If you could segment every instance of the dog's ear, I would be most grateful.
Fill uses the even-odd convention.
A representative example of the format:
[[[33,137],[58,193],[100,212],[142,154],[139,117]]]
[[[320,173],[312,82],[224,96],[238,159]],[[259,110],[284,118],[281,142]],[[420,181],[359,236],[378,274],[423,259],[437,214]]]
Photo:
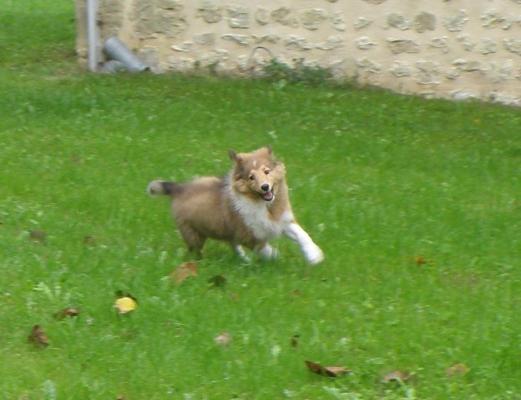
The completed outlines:
[[[238,157],[237,153],[234,150],[230,149],[228,151],[229,158],[233,161],[237,161]]]
[[[230,149],[228,152],[228,154],[231,160],[235,162],[237,165],[241,164],[243,160],[241,156],[237,154],[234,150]]]
[[[273,152],[272,149],[271,145],[266,145],[265,148],[268,154],[269,155],[271,156]]]

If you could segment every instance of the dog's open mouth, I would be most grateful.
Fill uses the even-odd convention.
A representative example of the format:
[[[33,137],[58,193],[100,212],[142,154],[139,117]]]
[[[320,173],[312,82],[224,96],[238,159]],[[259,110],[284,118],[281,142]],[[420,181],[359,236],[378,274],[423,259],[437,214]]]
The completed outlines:
[[[266,192],[261,194],[261,197],[266,201],[272,201],[274,197],[273,191],[269,190],[271,191]]]

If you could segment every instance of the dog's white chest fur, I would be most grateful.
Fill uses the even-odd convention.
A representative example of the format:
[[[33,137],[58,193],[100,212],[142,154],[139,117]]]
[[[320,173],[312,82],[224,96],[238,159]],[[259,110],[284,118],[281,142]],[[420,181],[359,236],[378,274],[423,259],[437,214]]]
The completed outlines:
[[[279,236],[283,233],[284,229],[292,218],[290,211],[285,212],[278,222],[270,218],[269,211],[266,203],[256,202],[250,200],[242,196],[234,194],[232,197],[233,205],[236,211],[242,218],[246,226],[251,229],[254,236],[259,240],[268,240],[274,237]]]

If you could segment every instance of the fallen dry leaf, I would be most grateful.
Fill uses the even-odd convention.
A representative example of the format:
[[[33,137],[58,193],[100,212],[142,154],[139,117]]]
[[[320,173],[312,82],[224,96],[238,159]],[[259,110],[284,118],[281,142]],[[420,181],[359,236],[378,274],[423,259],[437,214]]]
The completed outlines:
[[[136,298],[129,294],[124,294],[118,290],[117,295],[118,297],[115,302],[114,306],[119,314],[126,314],[136,309],[138,305]]]
[[[450,377],[463,376],[467,374],[470,370],[468,366],[463,363],[457,363],[452,366],[447,368],[446,371],[447,376]]]
[[[55,313],[54,316],[56,319],[61,320],[65,319],[67,317],[77,317],[80,313],[79,309],[72,307],[67,307]]]
[[[215,343],[219,345],[220,346],[226,346],[230,344],[232,340],[232,337],[230,333],[226,332],[222,332],[214,338]]]
[[[415,259],[415,263],[419,266],[426,264],[427,264],[427,260],[422,256],[416,256]]]
[[[197,277],[197,264],[194,262],[185,262],[180,265],[170,274],[170,278],[177,284],[179,284],[191,277]]]
[[[388,383],[395,382],[402,383],[408,381],[411,377],[412,375],[408,372],[401,371],[397,370],[398,371],[393,371],[387,374],[382,378],[382,382],[384,383]]]
[[[40,325],[34,325],[32,328],[30,335],[28,337],[28,341],[34,344],[39,347],[45,347],[49,345],[49,339]]]
[[[34,241],[37,242],[43,243],[46,241],[47,233],[41,230],[31,230],[29,233],[29,238]]]
[[[331,377],[337,377],[342,376],[353,372],[349,369],[344,367],[338,366],[322,366],[321,364],[310,361],[305,361],[307,368],[312,372],[319,375]]]

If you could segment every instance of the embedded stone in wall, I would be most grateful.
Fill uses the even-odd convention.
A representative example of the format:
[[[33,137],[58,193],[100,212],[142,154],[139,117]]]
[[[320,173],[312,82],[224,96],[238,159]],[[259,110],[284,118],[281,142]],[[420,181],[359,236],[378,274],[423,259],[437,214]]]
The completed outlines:
[[[298,20],[293,16],[291,15],[291,11],[289,8],[285,7],[281,7],[271,12],[271,16],[273,20],[274,21],[286,26],[297,27],[299,26]]]
[[[354,26],[356,30],[360,30],[365,28],[372,24],[373,21],[365,17],[359,17],[354,24]]]
[[[480,45],[479,52],[484,55],[495,53],[497,52],[497,45],[496,41],[490,38],[483,38]]]
[[[278,35],[272,34],[260,35],[256,35],[252,34],[251,36],[255,44],[269,43],[274,44],[278,43],[280,41],[281,37]]]
[[[193,43],[189,42],[185,42],[179,45],[173,45],[172,44],[171,49],[177,52],[189,52],[193,49],[192,48]]]
[[[327,15],[324,9],[312,8],[314,9],[305,9],[300,12],[300,20],[303,27],[309,30],[315,30],[319,29],[323,21],[327,19]]]
[[[463,30],[464,26],[468,21],[468,19],[467,14],[465,10],[460,10],[460,12],[454,16],[448,17],[445,18],[443,24],[449,32],[458,32]]]
[[[144,47],[137,52],[138,57],[148,66],[150,67],[153,72],[158,73],[162,72],[159,66],[160,56],[159,58],[158,49],[153,47]]]
[[[194,35],[193,39],[196,44],[204,46],[213,46],[215,43],[215,34],[212,32],[205,32],[207,33],[203,33],[195,35]]]
[[[489,100],[499,103],[504,104],[515,106],[517,106],[521,105],[521,98],[518,97],[507,93],[498,92],[494,92],[489,95]]]
[[[136,22],[135,29],[137,37],[150,37],[159,34],[163,34],[169,37],[175,37],[186,30],[187,24],[183,10],[182,2],[173,0],[167,2],[166,0],[136,0],[134,5],[133,16]],[[161,7],[168,7],[166,9]]]
[[[317,49],[322,50],[328,51],[343,47],[344,43],[344,42],[343,38],[337,35],[330,35],[325,42],[318,43],[316,46]]]
[[[420,49],[418,44],[412,40],[404,39],[399,39],[389,38],[387,40],[389,48],[393,54],[410,53],[419,53]]]
[[[294,35],[289,35],[289,36],[284,42],[285,47],[289,49],[304,51],[313,49],[315,46],[311,43],[309,43],[307,39],[303,37]]]
[[[99,14],[104,16],[103,23],[101,31],[103,36],[106,37],[117,35],[119,30],[123,24],[123,6],[120,1],[116,0],[103,0],[100,4],[99,10]]]
[[[500,28],[504,30],[510,29],[512,25],[512,21],[501,15],[494,10],[490,10],[481,15],[482,26],[489,29]]]
[[[268,9],[260,7],[258,7],[255,12],[254,17],[257,23],[261,25],[265,25],[269,23],[270,17],[270,13]]]
[[[356,61],[356,66],[361,70],[368,73],[375,74],[381,73],[382,69],[381,65],[367,58],[361,58]]]
[[[408,64],[403,62],[395,61],[390,69],[390,72],[395,76],[399,78],[406,77],[408,77],[412,75],[412,67]]]
[[[466,72],[474,72],[481,71],[481,63],[478,61],[469,61],[465,59],[455,59],[452,64],[456,67],[461,71]]]
[[[480,98],[474,93],[474,92],[462,90],[456,90],[451,92],[451,97],[453,100],[462,101],[472,100]]]
[[[419,14],[414,18],[414,28],[418,33],[422,33],[426,31],[432,31],[436,29],[436,17],[433,13],[423,12]]]
[[[206,23],[216,23],[221,21],[223,17],[223,11],[221,7],[217,3],[213,1],[204,1],[199,7],[197,11],[197,16],[202,18]]]
[[[514,79],[514,64],[512,60],[508,60],[502,64],[495,62],[490,63],[489,67],[487,70],[487,76],[495,83],[499,83],[510,80]]]
[[[424,85],[436,85],[440,84],[440,68],[439,64],[431,61],[420,60],[416,63],[416,67],[418,71],[417,76],[417,83]]]
[[[429,46],[432,48],[440,49],[443,53],[448,53],[449,51],[448,43],[448,39],[445,35],[444,37],[435,38],[430,41]]]
[[[333,13],[331,17],[331,21],[334,28],[335,29],[339,31],[345,31],[346,27],[346,26],[344,18],[344,14],[340,12],[336,13]]]
[[[365,36],[364,36],[356,39],[355,42],[358,49],[363,50],[369,50],[376,46],[376,43],[371,41],[369,37]]]
[[[516,54],[521,55],[521,39],[504,39],[503,42],[504,48],[510,52]]]
[[[242,46],[248,46],[249,44],[249,37],[248,35],[236,34],[225,34],[221,36],[222,39],[236,43]]]
[[[457,38],[458,42],[462,43],[463,47],[466,51],[471,52],[473,51],[477,44],[471,40],[471,39],[470,35],[465,34],[461,34],[457,36]]]
[[[242,6],[228,6],[227,9],[229,26],[232,28],[246,29],[250,27],[249,16],[249,8]]]
[[[156,0],[156,6],[159,8],[166,10],[171,10],[180,11],[183,7],[182,1],[180,0]],[[121,1],[119,0],[117,1],[121,3]]]
[[[171,56],[167,58],[167,63],[169,67],[173,70],[178,71],[188,71],[193,69],[195,65],[196,61],[194,58],[190,57],[185,57]]]
[[[400,14],[394,13],[392,13],[387,16],[387,25],[390,27],[402,30],[406,30],[410,29],[411,25],[411,22],[404,16]]]
[[[455,80],[461,76],[461,71],[460,69],[456,67],[452,67],[447,71],[445,75],[447,79],[451,80]]]

